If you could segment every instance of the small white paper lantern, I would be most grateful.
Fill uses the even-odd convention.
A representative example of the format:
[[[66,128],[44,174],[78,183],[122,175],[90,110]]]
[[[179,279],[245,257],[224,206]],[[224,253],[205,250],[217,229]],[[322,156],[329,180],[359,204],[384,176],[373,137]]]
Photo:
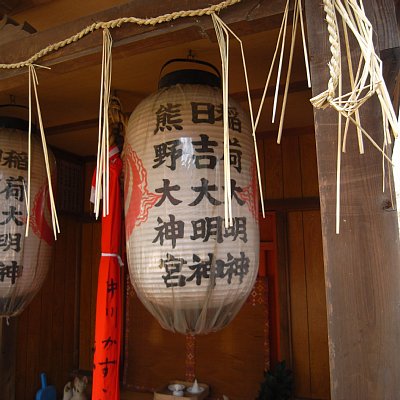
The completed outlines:
[[[52,254],[53,234],[48,222],[49,218],[49,203],[47,179],[41,142],[32,136],[30,229],[29,236],[25,237],[27,217],[28,146],[27,123],[19,119],[0,117],[0,316],[10,317],[20,314],[30,302],[42,285],[48,270]],[[54,158],[49,151],[50,165],[55,166]]]
[[[234,225],[226,229],[224,225],[224,194],[222,92],[218,87],[205,84],[177,83],[183,78],[185,82],[207,82],[207,72],[189,70],[168,74],[168,84],[139,104],[130,117],[126,134],[124,151],[125,177],[125,217],[128,261],[131,281],[143,303],[164,328],[183,333],[206,333],[220,329],[232,320],[250,293],[257,275],[259,248],[258,204],[253,143],[248,118],[238,104],[230,101],[229,108],[231,180]]]

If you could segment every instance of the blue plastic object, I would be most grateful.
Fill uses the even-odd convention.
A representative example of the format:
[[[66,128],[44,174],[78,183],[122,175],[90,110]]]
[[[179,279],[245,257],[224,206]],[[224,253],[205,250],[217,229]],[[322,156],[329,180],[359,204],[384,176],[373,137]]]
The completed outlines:
[[[34,400],[57,400],[56,394],[56,390],[54,386],[47,386],[47,381],[45,372],[40,374],[41,382],[41,387],[36,394],[36,399]]]

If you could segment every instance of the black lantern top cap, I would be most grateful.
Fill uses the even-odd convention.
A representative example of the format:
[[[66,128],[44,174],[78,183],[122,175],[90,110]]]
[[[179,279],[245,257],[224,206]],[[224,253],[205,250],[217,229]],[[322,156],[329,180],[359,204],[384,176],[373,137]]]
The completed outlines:
[[[169,87],[178,84],[198,84],[221,88],[221,77],[218,69],[208,62],[198,60],[186,59],[180,59],[178,58],[170,60],[163,65],[160,72],[160,77],[166,67],[173,63],[192,63],[210,68],[215,72],[211,72],[200,69],[180,69],[163,75],[159,80],[159,89]]]
[[[0,128],[13,129],[24,131],[28,132],[29,128],[29,122],[27,121],[28,107],[22,105],[12,104],[0,104]],[[36,126],[32,123],[32,132],[36,132]]]

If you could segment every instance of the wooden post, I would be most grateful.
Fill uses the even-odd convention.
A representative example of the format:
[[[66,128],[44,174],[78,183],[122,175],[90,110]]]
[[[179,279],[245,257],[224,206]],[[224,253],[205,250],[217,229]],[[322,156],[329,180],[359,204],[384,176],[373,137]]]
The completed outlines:
[[[17,333],[17,319],[15,318],[10,318],[8,324],[5,318],[0,318],[0,399],[15,400],[15,379],[16,365]]]
[[[366,151],[364,155],[359,155],[354,129],[349,134],[347,153],[342,155],[341,193],[341,230],[338,236],[335,232],[336,159],[337,135],[337,114],[330,110],[315,110],[315,123],[325,270],[330,362],[331,400],[361,399],[366,400],[391,400],[399,398],[400,388],[399,372],[400,368],[400,248],[396,212],[386,207],[390,202],[390,192],[382,193],[382,157],[365,139]],[[326,22],[322,4],[313,0],[306,0],[306,15],[312,75],[313,96],[326,89],[328,80],[328,65],[330,54]],[[374,99],[364,104],[361,116],[363,125],[375,140],[382,144],[382,123],[378,102]],[[364,0],[369,10],[377,9],[376,4],[380,2],[378,23],[389,30],[397,28],[386,22],[393,19],[386,5],[393,4],[390,0]]]

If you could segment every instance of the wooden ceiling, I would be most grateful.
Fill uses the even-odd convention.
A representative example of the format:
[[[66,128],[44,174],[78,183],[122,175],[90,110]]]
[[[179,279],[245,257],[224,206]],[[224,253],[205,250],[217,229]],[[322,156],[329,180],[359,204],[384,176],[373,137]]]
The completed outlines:
[[[51,66],[51,70],[38,69],[40,102],[49,143],[57,147],[82,156],[95,155],[97,137],[96,120],[98,111],[101,65],[101,32],[96,32],[80,42],[44,58],[37,63]],[[129,113],[144,98],[156,90],[161,66],[171,58],[186,57],[190,49],[196,58],[208,61],[220,68],[219,50],[209,17],[202,17],[195,20],[180,20],[153,28],[146,28],[135,26],[124,26],[111,32],[114,40],[112,86],[121,100],[125,111]],[[153,16],[174,10],[204,7],[211,1],[180,0],[159,2],[155,0],[140,1],[136,0],[122,4],[119,0],[105,1],[86,0],[72,6],[69,0],[54,0],[30,8],[12,16],[17,22],[26,21],[38,30],[37,34],[21,41],[0,47],[0,62],[16,62],[28,57],[52,41],[62,39],[94,21],[107,20],[121,16]],[[221,12],[221,17],[238,33],[244,44],[251,88],[254,100],[254,108],[258,105],[273,54],[284,4],[283,0],[244,0],[241,4]],[[300,40],[297,41],[287,111],[285,127],[292,128],[308,126],[313,124],[312,108],[309,102],[311,92],[307,89],[305,71]],[[17,103],[27,104],[28,84],[26,69],[16,71],[0,71],[0,105],[9,102],[10,94],[16,98]],[[245,85],[238,43],[232,43],[230,66],[230,94],[246,106]],[[268,96],[258,131],[271,133],[278,129],[270,121],[271,115],[272,97]]]

